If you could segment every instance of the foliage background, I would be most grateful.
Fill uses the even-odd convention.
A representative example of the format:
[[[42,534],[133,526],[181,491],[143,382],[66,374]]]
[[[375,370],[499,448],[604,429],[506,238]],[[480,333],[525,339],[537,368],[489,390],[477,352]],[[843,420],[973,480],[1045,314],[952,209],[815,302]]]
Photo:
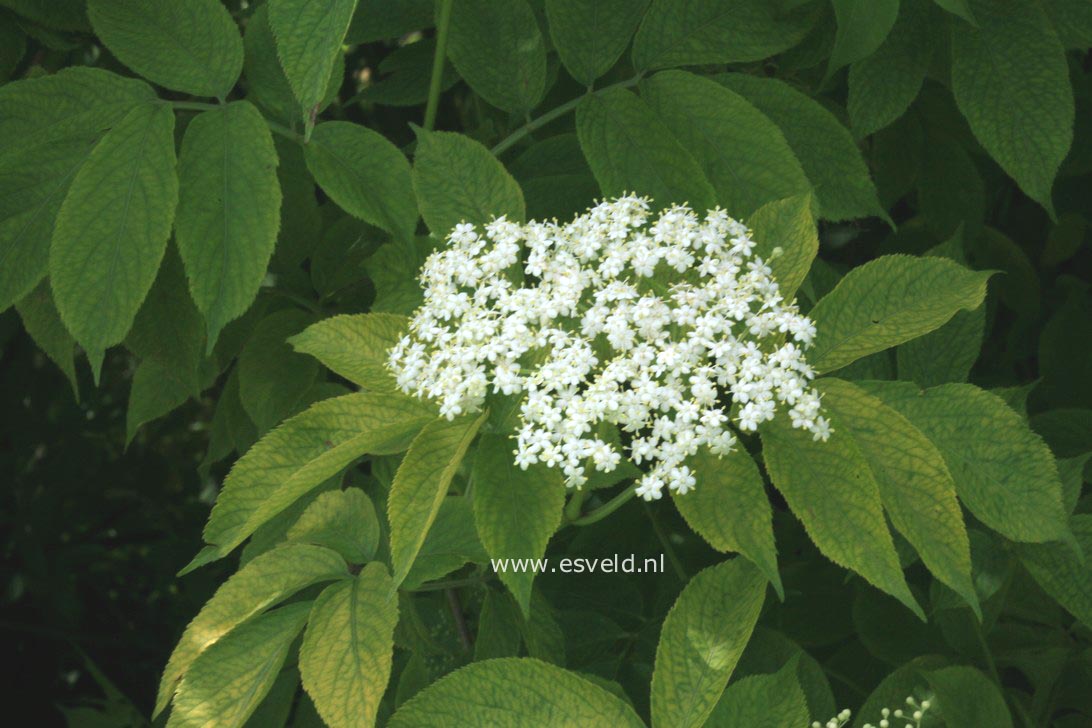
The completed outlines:
[[[425,122],[430,80],[438,80],[435,126],[481,143],[418,190],[410,231],[390,189],[374,189],[376,148],[359,151],[363,177],[318,189],[293,137],[309,134],[310,121],[278,65],[272,34],[257,31],[263,3],[224,2],[230,24],[246,37],[243,68],[219,87],[147,72],[162,44],[119,61],[112,53],[128,43],[104,10],[92,25],[83,1],[0,0],[0,228],[9,247],[35,178],[19,166],[18,112],[50,99],[39,90],[22,97],[19,82],[80,65],[149,79],[174,106],[176,147],[185,157],[184,129],[217,95],[250,100],[274,127],[281,203],[277,237],[248,220],[257,262],[211,356],[206,356],[204,322],[185,285],[179,253],[183,211],[152,292],[117,281],[93,282],[91,292],[117,286],[118,302],[87,303],[84,271],[52,253],[53,296],[67,279],[69,336],[38,281],[46,271],[12,255],[3,264],[0,314],[4,581],[0,595],[8,709],[16,724],[145,725],[161,670],[185,625],[234,569],[228,559],[175,578],[196,550],[217,489],[235,458],[284,417],[346,389],[347,382],[282,343],[308,323],[331,314],[412,308],[414,264],[390,240],[413,235],[418,206],[428,226],[441,228],[477,206],[526,208],[527,217],[568,216],[598,196],[630,189],[750,215],[765,202],[811,192],[819,220],[820,255],[801,291],[806,306],[828,292],[845,272],[884,254],[942,252],[980,270],[995,270],[983,309],[963,313],[929,340],[864,358],[837,373],[842,379],[911,379],[924,386],[965,380],[1001,395],[1051,447],[1080,493],[1092,440],[1092,260],[1086,230],[1092,197],[1092,5],[1082,0],[807,0],[603,1],[596,16],[581,2],[455,0],[443,74],[433,74],[436,19],[449,4],[423,0],[329,2],[353,14],[304,92],[326,120],[348,121],[374,130],[411,156],[426,153],[413,128]],[[768,595],[761,625],[736,675],[773,672],[802,648],[823,667],[817,719],[863,703],[885,674],[924,654],[975,667],[1002,684],[1008,705],[1036,725],[1081,726],[1090,719],[1092,580],[1084,566],[1055,583],[1028,575],[1019,548],[972,523],[976,589],[989,617],[979,641],[968,608],[945,600],[921,564],[909,565],[909,581],[932,618],[924,625],[894,601],[820,556],[777,492],[769,487],[786,601]],[[515,646],[618,686],[644,717],[659,627],[683,585],[674,569],[661,577],[540,579],[540,593],[552,608],[561,644]],[[651,508],[633,500],[595,529],[566,528],[551,541],[550,554],[661,553],[664,543],[687,576],[721,559],[666,501]],[[400,640],[385,715],[419,688],[471,658],[441,591],[417,597],[428,640]],[[485,598],[499,604],[506,593],[493,587],[461,590],[470,631],[477,635]],[[291,726],[308,724],[307,701],[289,679],[280,688]],[[350,481],[381,492],[388,462],[355,467]],[[714,102],[706,86],[675,68],[721,81],[739,96]],[[211,14],[208,25],[167,24],[176,34],[218,39]],[[68,225],[91,226],[110,202],[93,199]],[[484,151],[491,147],[512,176],[497,183]],[[687,121],[708,120],[713,138],[687,137]],[[106,351],[97,385],[87,364]],[[645,72],[640,98],[632,95],[635,67]],[[249,191],[256,210],[276,195]],[[330,148],[349,148],[330,133]]]

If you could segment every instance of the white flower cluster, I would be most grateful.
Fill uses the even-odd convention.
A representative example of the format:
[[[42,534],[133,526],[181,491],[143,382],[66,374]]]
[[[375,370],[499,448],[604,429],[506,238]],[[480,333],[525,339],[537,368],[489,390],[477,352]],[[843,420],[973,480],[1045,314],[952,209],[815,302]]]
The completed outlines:
[[[794,427],[808,429],[819,440],[830,436],[830,424],[820,413],[820,398],[809,384],[814,375],[803,354],[816,333],[812,322],[782,297],[766,263],[753,254],[754,243],[747,228],[717,208],[702,217],[683,205],[652,216],[647,199],[629,196],[601,203],[565,225],[552,221],[518,224],[501,217],[485,225],[484,234],[470,224],[457,225],[443,248],[430,255],[423,268],[424,303],[411,320],[410,332],[389,353],[389,364],[402,391],[438,401],[441,414],[449,418],[482,409],[489,391],[522,398],[515,459],[521,468],[539,462],[563,470],[570,488],[584,485],[591,468],[609,473],[621,462],[619,438],[605,433],[619,427],[628,443],[628,456],[637,464],[648,463],[636,493],[648,500],[660,498],[664,487],[683,494],[695,486],[695,477],[684,462],[702,447],[723,455],[737,445],[730,423],[751,432],[783,406]]]
[[[897,728],[898,723],[892,723],[892,718],[903,724],[904,728],[921,728],[925,715],[932,705],[930,700],[923,700],[919,702],[912,696],[905,698],[909,710],[883,708],[878,726],[871,723],[865,723],[863,728]],[[851,710],[845,709],[825,723],[816,720],[811,723],[811,728],[841,728],[847,724],[851,716]]]

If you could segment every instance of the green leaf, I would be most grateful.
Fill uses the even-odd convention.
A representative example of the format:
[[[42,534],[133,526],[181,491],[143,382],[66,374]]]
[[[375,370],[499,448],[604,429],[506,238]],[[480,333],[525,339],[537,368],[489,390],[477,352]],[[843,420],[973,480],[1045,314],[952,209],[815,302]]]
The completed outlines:
[[[0,0],[0,5],[10,8],[23,17],[33,22],[52,29],[71,31],[88,31],[90,27],[87,22],[85,0]]]
[[[950,321],[935,331],[901,345],[897,350],[897,365],[900,378],[913,381],[923,387],[937,386],[941,384],[966,381],[974,364],[978,359],[985,332],[986,320],[985,306],[980,306],[974,310],[957,312]]]
[[[386,689],[392,666],[393,637],[398,618],[398,603],[386,566],[372,562],[353,580],[340,582],[326,588],[315,602],[300,651],[300,671],[304,686],[326,724],[332,728],[374,726],[380,701]]]
[[[725,690],[705,725],[709,728],[802,728],[809,725],[809,709],[797,675],[799,660],[791,657],[777,673],[744,677],[731,685]]]
[[[884,516],[879,487],[868,463],[852,435],[838,418],[832,416],[833,434],[827,442],[816,442],[810,433],[792,427],[785,417],[777,417],[761,429],[764,461],[772,482],[785,498],[792,511],[802,522],[809,536],[823,554],[838,565],[857,572],[873,585],[895,597],[924,620],[924,615],[907,585]]]
[[[945,659],[935,656],[922,656],[904,664],[886,675],[872,691],[856,715],[853,724],[854,728],[861,728],[868,723],[877,724],[883,716],[882,709],[903,705],[906,697],[921,693],[924,686],[922,670],[939,668],[947,664]]]
[[[809,313],[817,328],[817,334],[808,358],[817,371],[824,372],[836,370],[860,358],[915,338],[938,328],[949,320],[960,310],[973,310],[982,304],[990,272],[971,271],[949,260],[938,258],[918,258],[902,255],[890,255],[875,259],[850,271],[829,294],[823,297]]]
[[[972,311],[958,311],[950,321],[934,331],[900,345],[896,350],[899,378],[916,382],[924,388],[952,382],[965,382],[979,356],[985,334],[986,320],[986,306],[982,305]],[[958,232],[955,238],[930,250],[925,254],[945,257],[963,264],[962,237]],[[954,254],[946,254],[944,248],[954,248]]]
[[[849,92],[847,108],[854,132],[859,137],[865,137],[887,126],[902,116],[919,93],[932,59],[936,42],[936,29],[941,20],[933,4],[928,0],[902,0],[897,19],[888,36],[873,54],[852,64],[848,79]]]
[[[576,110],[576,125],[580,145],[604,196],[613,197],[633,192],[650,196],[658,208],[686,202],[699,211],[715,206],[716,194],[698,163],[647,105],[631,92],[616,88],[585,97]]]
[[[969,542],[953,480],[942,455],[929,439],[903,416],[854,384],[833,378],[824,378],[815,383],[823,398],[823,405],[830,410],[855,441],[873,473],[885,509],[895,527],[916,549],[931,572],[941,581],[963,597],[972,608],[981,616],[971,577],[971,559]]]
[[[281,221],[273,262],[294,271],[310,255],[319,239],[323,222],[317,198],[315,181],[307,167],[301,145],[288,142],[282,137],[275,137],[274,142],[280,162],[277,172],[282,192]]]
[[[818,252],[819,243],[816,222],[812,214],[813,198],[809,193],[767,203],[753,213],[747,220],[756,244],[754,252],[769,265],[778,284],[781,295],[786,299],[793,299],[807,275]]]
[[[204,322],[189,294],[181,260],[173,248],[169,248],[155,282],[144,301],[125,340],[125,346],[141,360],[133,375],[126,416],[126,444],[131,443],[141,425],[166,415],[202,389],[202,354],[204,350]]]
[[[541,465],[524,470],[515,465],[511,438],[494,434],[481,437],[472,471],[474,521],[486,551],[495,559],[540,559],[544,554],[549,540],[561,522],[566,490],[558,471]],[[519,571],[498,571],[498,577],[510,590],[526,617],[530,613],[531,590],[535,574],[533,570]]]
[[[1038,584],[1052,597],[1086,626],[1092,626],[1092,573],[1087,562],[1076,554],[1071,545],[1059,541],[1039,544],[1021,544],[1017,546],[1017,553],[1021,561]],[[1092,515],[1078,514],[1071,518],[1069,524],[1084,555],[1092,554]]]
[[[270,429],[293,411],[319,373],[319,363],[313,359],[293,351],[287,340],[294,335],[299,333],[313,321],[314,315],[298,309],[282,309],[267,316],[255,327],[239,356],[240,397],[244,409],[258,427],[260,433]]]
[[[834,221],[874,216],[887,217],[880,203],[866,164],[849,131],[835,115],[816,101],[780,80],[739,74],[723,74],[716,77],[718,81],[748,100],[777,125],[798,159],[814,190],[819,203],[820,217]]]
[[[899,10],[899,0],[832,0],[837,22],[837,31],[827,71],[828,79],[838,69],[872,55],[883,43],[895,23]]]
[[[402,584],[402,588],[412,590],[427,582],[444,576],[468,563],[485,563],[490,559],[481,542],[475,526],[470,497],[448,496],[444,500],[408,574]]]
[[[262,524],[363,454],[393,454],[403,451],[412,437],[434,416],[430,409],[412,399],[385,394],[357,393],[321,401],[269,433],[239,459],[227,477],[204,531],[205,541],[218,547],[219,556],[226,555]]]
[[[649,4],[649,0],[546,0],[545,11],[549,22],[550,36],[564,65],[574,79],[585,85],[590,85],[612,67],[622,55]]]
[[[533,658],[504,658],[477,662],[447,675],[418,693],[397,711],[389,724],[390,728],[462,728],[467,725],[509,728],[579,726],[583,728],[643,728],[644,724],[626,703],[606,690],[571,672]]]
[[[43,281],[29,294],[15,304],[24,328],[41,350],[59,368],[71,385],[75,396],[78,401],[79,391],[74,359],[75,355],[75,342],[64,326],[53,302],[48,282]]]
[[[1092,6],[1082,0],[1043,0],[1042,5],[1050,19],[1064,46],[1068,50],[1085,50],[1092,46]]]
[[[304,116],[303,110],[291,87],[277,54],[276,42],[269,21],[269,3],[258,6],[246,23],[246,32],[244,38],[244,76],[248,99],[277,118],[295,127]],[[319,112],[337,96],[344,74],[344,63],[335,59],[330,68],[330,73],[322,98],[318,104]]]
[[[435,1],[429,0],[359,0],[349,31],[346,42],[352,45],[402,37],[412,31],[431,28],[434,20]]]
[[[716,191],[718,201],[733,217],[746,218],[766,202],[811,192],[811,186],[795,156],[776,125],[742,97],[712,80],[683,71],[663,71],[641,86],[642,97],[698,162]]]
[[[739,448],[718,458],[703,449],[689,461],[697,482],[696,487],[687,495],[672,494],[676,506],[688,525],[719,552],[739,552],[755,564],[783,598],[783,589],[777,567],[777,555],[774,540],[772,514],[762,478],[754,461],[745,450]]]
[[[304,544],[289,544],[271,550],[255,558],[221,585],[186,628],[172,654],[161,680],[154,714],[162,712],[176,690],[178,681],[184,678],[196,659],[209,648],[249,619],[304,588],[320,582],[346,578],[349,574],[345,562],[337,553],[325,548]]]
[[[509,594],[495,590],[488,590],[483,601],[479,619],[478,635],[474,645],[474,661],[480,661],[490,659],[517,656],[522,642],[521,632],[524,622],[519,607]]]
[[[413,170],[413,185],[423,218],[434,236],[443,238],[460,222],[483,224],[495,217],[506,216],[509,220],[522,221],[525,213],[524,198],[519,186],[499,161],[480,143],[464,135],[450,132],[418,132],[418,141]]]
[[[364,492],[358,488],[324,492],[313,501],[288,530],[286,536],[288,541],[308,543],[326,547],[337,552],[350,564],[364,564],[374,557],[379,541],[380,528],[373,504]]]
[[[169,105],[148,103],[134,108],[104,136],[76,175],[56,219],[49,256],[50,277],[57,307],[68,329],[87,352],[97,379],[104,350],[124,339],[141,304],[153,282],[169,237],[178,195],[173,136],[174,115]]]
[[[918,207],[930,231],[938,238],[947,239],[956,234],[962,224],[965,239],[972,239],[981,229],[987,206],[985,183],[974,160],[961,144],[948,136],[930,132],[925,139],[920,172],[916,186]]]
[[[306,622],[311,608],[310,601],[285,606],[253,619],[218,641],[196,659],[179,687],[167,725],[171,728],[196,728],[208,725],[210,720],[225,728],[243,726],[272,688],[290,648]]]
[[[409,316],[423,303],[423,292],[418,280],[420,269],[425,259],[441,241],[427,236],[415,238],[414,245],[410,248],[394,242],[383,245],[365,261],[364,267],[376,290],[376,297],[371,307],[371,313],[390,313]]]
[[[538,104],[544,94],[546,81],[546,52],[544,40],[534,13],[526,0],[459,0],[451,10],[447,52],[455,68],[475,92],[493,106],[512,113],[527,112]]]
[[[175,231],[176,241],[185,266],[192,296],[208,325],[207,347],[210,352],[223,326],[245,313],[255,298],[275,246],[279,224],[281,193],[276,173],[278,160],[269,129],[259,112],[251,103],[241,100],[198,115],[187,126],[179,160],[179,198]]]
[[[970,4],[978,24],[977,29],[953,22],[951,36],[952,55],[951,86],[956,102],[979,142],[1030,198],[1040,203],[1053,218],[1051,190],[1058,169],[1069,150],[1073,135],[1074,101],[1063,47],[1041,5],[1033,0],[972,0]]]
[[[779,53],[798,44],[813,27],[818,9],[805,3],[785,12],[768,0],[653,0],[634,39],[633,62],[638,71],[680,66],[758,61]]]
[[[356,5],[356,0],[270,0],[268,21],[276,42],[277,53],[288,81],[307,118],[323,99]]]
[[[651,714],[653,728],[691,728],[703,725],[716,705],[751,635],[762,607],[766,590],[766,580],[750,562],[735,558],[705,569],[690,579],[665,618],[657,647],[651,689]]]
[[[67,139],[83,139],[90,143],[122,119],[135,106],[155,98],[153,90],[144,82],[92,67],[70,67],[53,74],[10,83],[0,86],[0,155]]]
[[[135,106],[155,97],[147,84],[93,68],[78,67],[63,70],[55,74],[0,86],[0,311],[29,294],[47,273],[48,253],[55,219],[70,185],[104,131],[115,125]]]
[[[448,491],[449,486],[470,444],[488,413],[484,413],[478,416],[467,415],[453,420],[436,419],[427,424],[413,441],[394,477],[388,499],[388,521],[390,525],[391,562],[393,566],[395,587],[403,582],[424,542]]]
[[[388,351],[397,344],[408,328],[408,318],[384,312],[334,316],[315,323],[288,341],[298,352],[311,355],[334,372],[367,390],[389,392],[397,391],[397,385],[387,365]]]
[[[233,19],[225,6],[217,0],[160,0],[150,3],[143,0],[88,0],[88,15],[95,32],[109,50],[123,63],[137,73],[166,88],[198,96],[223,98],[228,94],[241,73],[243,61],[243,45]]]
[[[950,13],[962,18],[975,27],[978,23],[975,19],[970,6],[971,0],[933,0],[937,5]]]
[[[46,277],[50,241],[56,217],[71,182],[90,154],[94,144],[93,140],[72,139],[30,147],[5,154],[0,160],[0,309],[7,309],[11,304],[30,293]]]
[[[972,667],[954,666],[923,673],[935,694],[935,701],[938,710],[944,717],[944,723],[949,728],[978,728],[982,726],[1001,728],[1012,728],[1013,722],[1004,698],[995,684],[980,671]],[[981,16],[983,11],[976,5],[976,15]]]
[[[406,242],[412,241],[418,216],[409,163],[401,151],[381,134],[358,124],[337,121],[322,123],[315,128],[310,141],[304,149],[307,166],[322,189],[345,211],[358,218],[382,228]]]
[[[970,384],[948,384],[919,392],[913,385],[878,383],[868,383],[866,389],[903,415],[933,441],[942,454],[954,479],[960,499],[973,514],[989,527],[1016,541],[1040,542],[1065,538],[1068,534],[1059,478],[1053,457],[1043,440],[1030,429],[1025,421],[1000,398]]]

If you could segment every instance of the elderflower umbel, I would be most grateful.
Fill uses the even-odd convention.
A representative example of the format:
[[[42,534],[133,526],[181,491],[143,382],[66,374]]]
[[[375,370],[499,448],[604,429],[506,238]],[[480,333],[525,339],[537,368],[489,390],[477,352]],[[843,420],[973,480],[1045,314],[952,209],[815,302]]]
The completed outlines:
[[[932,705],[930,700],[923,700],[919,702],[912,696],[906,698],[906,704],[910,710],[897,709],[893,710],[886,708],[881,709],[881,719],[878,724],[865,723],[863,728],[922,728],[924,717]],[[811,728],[843,728],[851,717],[851,713],[847,708],[824,724],[817,721],[812,721]]]
[[[647,500],[660,498],[664,487],[684,494],[696,485],[686,460],[703,447],[722,455],[737,446],[731,425],[752,432],[783,408],[792,424],[825,441],[831,433],[829,423],[820,413],[820,397],[809,385],[814,375],[803,354],[815,336],[814,324],[781,295],[768,265],[754,254],[750,230],[718,208],[701,217],[686,206],[674,206],[652,217],[647,199],[627,196],[601,203],[566,224],[532,221],[522,225],[500,217],[480,229],[465,223],[455,226],[444,247],[428,256],[421,273],[425,301],[411,321],[410,331],[389,353],[389,364],[402,391],[435,400],[446,419],[481,410],[490,391],[522,398],[514,461],[523,469],[538,462],[563,470],[568,487],[582,487],[591,469],[610,473],[623,457],[614,428],[624,433],[630,460],[647,468],[635,492]]]

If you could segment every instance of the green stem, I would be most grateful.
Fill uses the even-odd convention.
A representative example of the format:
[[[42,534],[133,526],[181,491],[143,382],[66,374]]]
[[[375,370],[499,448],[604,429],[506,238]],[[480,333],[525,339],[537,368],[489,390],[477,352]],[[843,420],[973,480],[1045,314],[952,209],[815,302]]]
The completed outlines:
[[[617,510],[635,496],[636,484],[635,482],[602,506],[581,517],[573,518],[570,522],[572,525],[583,526],[594,524]]]
[[[653,529],[664,550],[666,556],[677,576],[681,582],[685,583],[688,578],[684,568],[661,525],[654,511],[646,501],[643,505],[653,527]]]
[[[425,130],[430,131],[434,128],[442,85],[442,81],[446,51],[446,46],[453,4],[453,0],[441,0],[436,35],[436,44],[431,73],[429,91],[423,124]]]
[[[556,107],[536,118],[528,121],[492,148],[491,152],[496,156],[501,155],[529,134],[547,124],[574,110],[588,95],[599,92],[589,90],[584,94]],[[641,79],[640,73],[633,78],[604,87],[601,91],[619,88],[627,88],[636,85]]]
[[[583,504],[590,492],[586,490],[577,490],[571,496],[564,509],[564,516],[569,521],[575,521],[580,518]]]

